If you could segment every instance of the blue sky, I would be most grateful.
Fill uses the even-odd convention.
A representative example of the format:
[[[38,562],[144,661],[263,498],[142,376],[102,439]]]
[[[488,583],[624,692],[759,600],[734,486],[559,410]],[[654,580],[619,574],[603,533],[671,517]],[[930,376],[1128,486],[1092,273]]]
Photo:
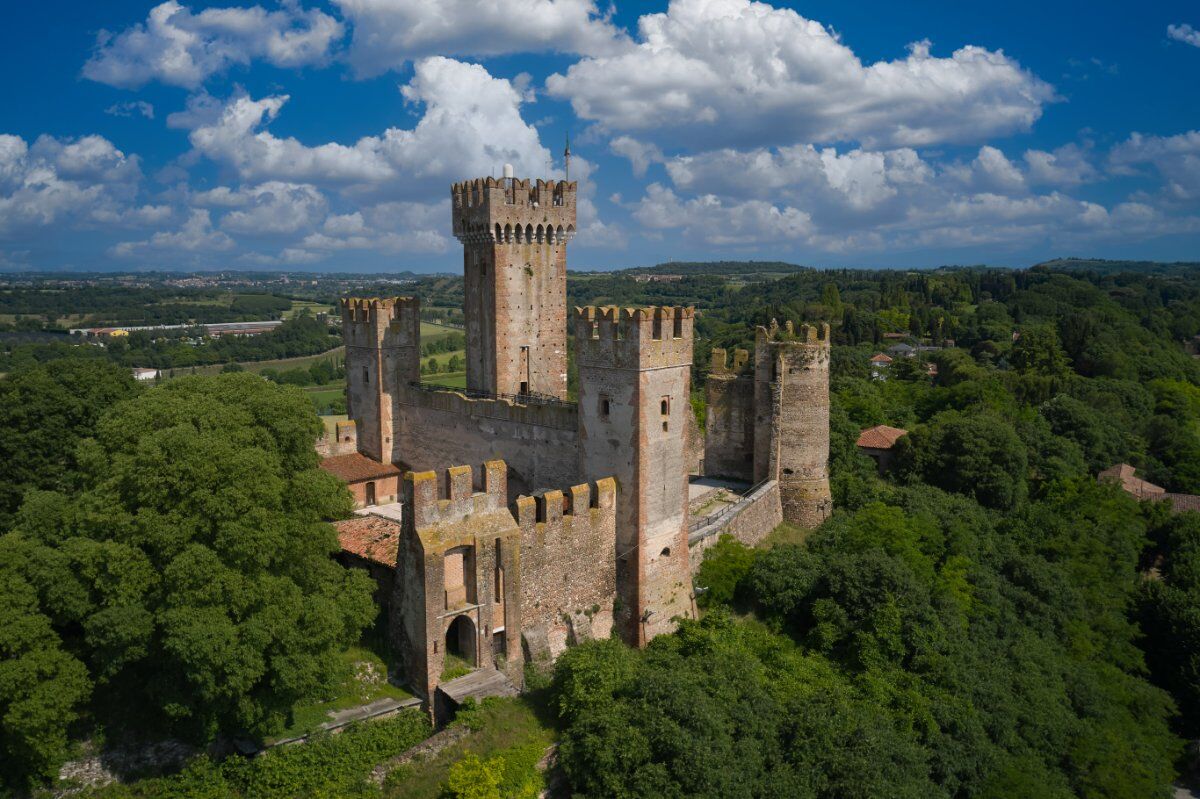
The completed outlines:
[[[1200,260],[1200,8],[1193,3],[759,3],[746,0],[684,0],[603,6],[588,0],[354,0],[153,4],[108,0],[9,5],[0,41],[0,269],[284,268],[357,271],[458,270],[461,250],[449,234],[448,187],[452,181],[496,172],[508,160],[525,176],[561,177],[563,136],[573,137],[572,178],[580,179],[580,232],[569,248],[572,268],[618,268],[675,259],[777,259],[821,266],[931,266],[949,263],[1027,264],[1058,256]]]

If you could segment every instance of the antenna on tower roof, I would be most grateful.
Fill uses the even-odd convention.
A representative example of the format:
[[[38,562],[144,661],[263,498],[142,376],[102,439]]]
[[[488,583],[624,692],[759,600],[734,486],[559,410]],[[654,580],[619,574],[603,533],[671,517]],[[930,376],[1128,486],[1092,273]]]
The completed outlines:
[[[566,134],[566,141],[564,153],[564,181],[569,181],[569,174],[570,158],[571,154],[569,140],[569,131]]]

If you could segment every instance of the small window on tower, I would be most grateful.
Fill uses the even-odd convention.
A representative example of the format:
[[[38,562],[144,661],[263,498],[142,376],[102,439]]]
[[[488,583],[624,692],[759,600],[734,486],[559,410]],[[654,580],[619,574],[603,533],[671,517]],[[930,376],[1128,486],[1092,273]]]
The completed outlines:
[[[610,414],[611,404],[610,397],[601,394],[599,408],[600,406],[600,415],[602,419],[608,419]]]
[[[670,415],[670,396],[663,396],[660,402],[661,415],[666,416]]]
[[[362,380],[364,384],[369,383],[369,372],[368,367],[364,366],[362,370]]]

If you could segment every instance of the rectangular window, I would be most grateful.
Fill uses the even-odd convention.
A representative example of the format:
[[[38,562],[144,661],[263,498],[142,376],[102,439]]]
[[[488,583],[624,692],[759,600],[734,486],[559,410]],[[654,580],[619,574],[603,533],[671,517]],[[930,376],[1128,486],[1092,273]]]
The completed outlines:
[[[362,370],[362,381],[364,385],[369,383],[369,372],[368,367],[364,366]]]
[[[495,558],[494,581],[494,601],[497,602],[501,601],[503,597],[503,579],[502,556],[502,541],[498,537],[495,541]]]
[[[600,395],[599,407],[600,417],[606,420],[609,418],[611,407],[611,402],[609,397],[604,395]]]

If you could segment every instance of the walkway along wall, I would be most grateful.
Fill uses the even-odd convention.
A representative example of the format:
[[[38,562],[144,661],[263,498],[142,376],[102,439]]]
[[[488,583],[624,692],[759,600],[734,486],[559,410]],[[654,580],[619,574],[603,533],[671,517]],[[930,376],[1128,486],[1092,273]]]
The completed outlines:
[[[728,534],[747,546],[756,546],[783,521],[782,508],[778,481],[771,480],[758,487],[706,524],[690,532],[688,540],[690,569],[693,575],[697,572],[703,559],[704,552],[718,541],[721,535]]]

